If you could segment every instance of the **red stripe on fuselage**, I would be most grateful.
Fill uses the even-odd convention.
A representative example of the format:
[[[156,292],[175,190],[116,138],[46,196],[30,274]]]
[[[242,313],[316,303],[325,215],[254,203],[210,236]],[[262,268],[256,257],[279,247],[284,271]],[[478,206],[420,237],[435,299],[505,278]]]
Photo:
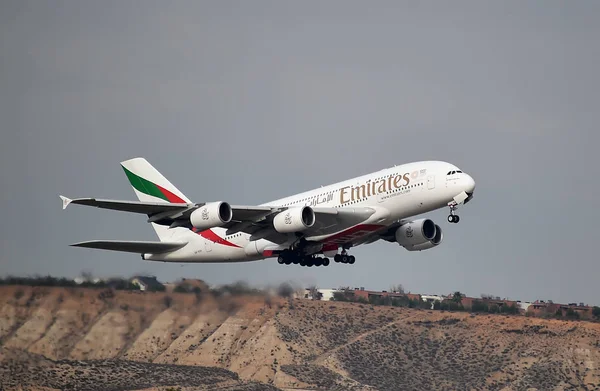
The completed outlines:
[[[362,224],[348,229],[323,240],[323,246],[320,252],[324,253],[324,252],[337,250],[341,245],[349,242],[351,243],[355,240],[360,239],[368,235],[385,227],[384,225],[368,224]],[[263,256],[269,257],[277,254],[273,251],[267,250],[263,252]]]
[[[326,243],[325,245],[324,243],[322,250],[320,251],[324,252],[337,250],[339,247],[339,245],[335,243]]]
[[[324,248],[330,248],[334,246],[340,245],[363,237],[367,235],[384,227],[385,226],[373,224],[361,224],[336,234],[324,240]]]
[[[220,237],[214,232],[210,229],[202,231],[199,232],[198,230],[194,228],[193,231],[194,232],[206,239],[218,244],[222,244],[223,245],[237,248],[241,248],[241,247],[224,239]]]
[[[363,237],[384,227],[383,225],[367,224],[362,224],[348,229],[342,232],[336,234],[328,238],[323,241],[323,247],[322,251],[329,251],[337,249],[340,245]],[[207,230],[199,231],[195,227],[193,231],[204,238],[218,244],[220,244],[231,247],[240,248],[241,247],[218,236],[216,233],[209,229]],[[274,251],[266,251],[263,255],[268,257],[274,255]]]

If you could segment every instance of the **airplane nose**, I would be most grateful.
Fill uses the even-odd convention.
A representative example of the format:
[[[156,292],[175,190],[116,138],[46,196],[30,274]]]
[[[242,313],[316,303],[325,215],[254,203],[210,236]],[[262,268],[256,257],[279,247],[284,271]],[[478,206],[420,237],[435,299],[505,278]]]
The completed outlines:
[[[466,174],[464,176],[465,192],[471,194],[472,194],[475,188],[475,182],[473,178],[470,175]]]

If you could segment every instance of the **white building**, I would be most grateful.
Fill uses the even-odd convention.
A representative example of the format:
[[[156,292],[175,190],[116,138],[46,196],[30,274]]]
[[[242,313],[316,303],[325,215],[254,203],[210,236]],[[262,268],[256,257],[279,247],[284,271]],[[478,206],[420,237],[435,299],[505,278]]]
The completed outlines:
[[[435,295],[421,295],[422,300],[427,302],[431,303],[431,306],[432,310],[435,302],[435,301],[439,301],[440,302],[444,300],[444,298],[443,296]]]
[[[327,301],[329,301],[333,296],[334,292],[338,291],[336,290],[338,289],[317,289],[317,290],[320,294],[320,300]],[[317,299],[312,297],[312,294],[310,289],[305,289],[304,292],[304,296],[302,296],[306,299]]]
[[[527,302],[517,301],[517,306],[518,304],[519,308],[526,312],[530,305],[532,305],[532,303],[531,302]]]
[[[338,291],[334,289],[319,289],[319,291],[321,294],[322,295],[321,300],[330,301],[333,297],[334,292]]]

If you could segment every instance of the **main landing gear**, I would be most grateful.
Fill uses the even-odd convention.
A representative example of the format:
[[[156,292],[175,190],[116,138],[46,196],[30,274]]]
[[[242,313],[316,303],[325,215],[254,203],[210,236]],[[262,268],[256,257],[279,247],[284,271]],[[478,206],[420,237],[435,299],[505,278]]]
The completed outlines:
[[[298,253],[290,250],[286,250],[279,254],[277,260],[279,264],[284,265],[298,264],[301,266],[305,266],[309,267],[316,266],[316,267],[323,266],[329,266],[330,262],[329,258],[312,255],[301,255]],[[336,263],[351,264],[355,264],[355,257],[348,254],[344,249],[341,253],[334,256],[334,260]]]
[[[309,267],[316,266],[316,267],[323,266],[329,266],[330,262],[329,258],[324,257],[300,255],[296,253],[287,250],[278,255],[278,263],[287,265],[294,264],[298,264],[301,266],[305,266]]]
[[[460,220],[459,216],[455,214],[455,209],[456,211],[457,207],[456,205],[449,205],[450,209],[450,213],[448,217],[448,222],[451,223],[458,223]]]
[[[341,254],[336,254],[334,257],[334,261],[339,263],[350,264],[354,264],[355,262],[355,257],[347,254],[346,250],[343,250]]]

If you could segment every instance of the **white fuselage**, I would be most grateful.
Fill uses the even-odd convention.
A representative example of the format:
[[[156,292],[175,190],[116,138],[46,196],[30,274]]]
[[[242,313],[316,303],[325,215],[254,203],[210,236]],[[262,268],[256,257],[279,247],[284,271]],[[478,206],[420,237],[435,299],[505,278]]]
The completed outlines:
[[[438,161],[423,161],[396,166],[263,204],[264,206],[297,207],[306,205],[315,208],[348,208],[367,207],[375,209],[375,213],[355,227],[332,231],[326,235],[305,238],[309,241],[326,242],[331,247],[332,243],[352,242],[394,223],[400,220],[448,206],[460,192],[472,193],[475,185],[473,179],[450,163]],[[187,245],[176,251],[166,254],[145,254],[143,259],[182,262],[240,262],[264,259],[272,256],[271,250],[284,249],[297,238],[291,233],[289,242],[284,244],[271,242],[265,239],[250,240],[250,235],[245,233],[237,233],[227,236],[225,228],[215,228],[199,233],[183,228],[176,228],[173,239],[189,241]]]

